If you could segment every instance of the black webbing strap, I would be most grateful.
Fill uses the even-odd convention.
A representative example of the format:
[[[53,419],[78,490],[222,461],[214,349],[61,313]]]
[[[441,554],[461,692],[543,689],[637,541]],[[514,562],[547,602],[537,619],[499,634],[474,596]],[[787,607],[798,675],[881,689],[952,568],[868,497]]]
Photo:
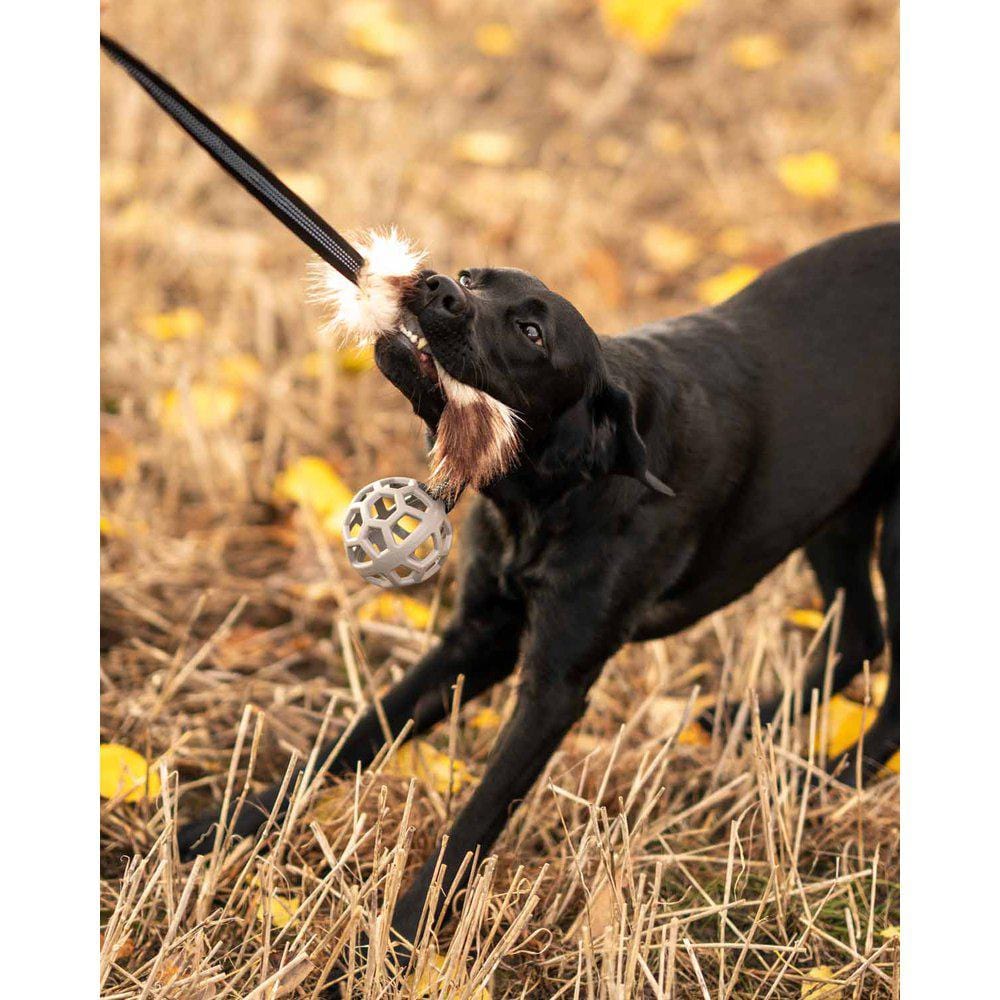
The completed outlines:
[[[358,272],[364,261],[361,255],[308,205],[245,148],[155,72],[116,42],[101,33],[100,44],[109,57],[118,64],[152,97],[154,101],[240,184],[302,241],[346,278],[356,283]]]

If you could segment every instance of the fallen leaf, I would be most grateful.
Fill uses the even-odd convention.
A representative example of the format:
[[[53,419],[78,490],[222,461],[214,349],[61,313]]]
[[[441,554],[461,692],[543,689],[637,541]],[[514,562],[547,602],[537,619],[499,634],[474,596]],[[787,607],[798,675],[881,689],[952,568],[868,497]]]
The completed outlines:
[[[383,0],[356,0],[342,10],[341,15],[346,25],[348,41],[355,47],[373,56],[388,59],[394,59],[414,51],[418,47],[419,38],[415,29],[399,20],[392,4]]]
[[[336,353],[337,364],[341,371],[350,374],[358,374],[370,370],[374,365],[374,348],[372,344],[362,346],[350,346],[339,349]]]
[[[246,353],[239,353],[223,357],[215,364],[215,374],[218,381],[240,388],[248,387],[258,383],[261,379],[263,372],[261,364],[253,355]]]
[[[358,621],[376,621],[394,624],[402,624],[418,630],[425,630],[431,621],[431,609],[424,603],[405,595],[386,593],[378,596],[367,602],[357,610]]]
[[[669,225],[656,223],[647,226],[644,231],[642,241],[644,251],[651,264],[665,274],[676,275],[688,268],[697,259],[699,248],[698,240],[692,235]]]
[[[749,237],[746,230],[741,227],[733,226],[725,228],[718,233],[715,240],[715,245],[719,252],[731,257],[740,257],[748,251],[750,244]]]
[[[842,992],[840,986],[836,984],[832,969],[826,965],[815,967],[806,973],[802,983],[800,996],[812,1000],[833,1000],[840,997]]]
[[[828,152],[821,150],[814,150],[800,155],[789,155],[782,158],[778,166],[778,174],[785,187],[794,194],[806,200],[822,200],[831,198],[838,190],[841,177],[839,162]]]
[[[279,502],[291,502],[310,508],[330,533],[339,533],[344,514],[354,495],[325,459],[315,456],[304,456],[292,462],[276,479],[274,490],[275,499]]]
[[[446,958],[439,954],[432,954],[427,960],[419,979],[415,981],[416,972],[407,975],[407,983],[411,991],[408,995],[414,1000],[431,997],[445,998],[458,996],[463,992],[460,987],[465,984],[451,980],[447,983],[443,982],[442,974],[446,967]],[[490,992],[486,987],[482,987],[470,996],[470,1000],[491,1000]]]
[[[471,728],[481,731],[485,731],[498,729],[502,723],[502,716],[494,709],[490,707],[485,707],[473,715],[469,722]]]
[[[125,436],[114,430],[102,430],[100,437],[100,479],[110,481],[120,481],[131,477],[137,469],[137,459],[135,447]]]
[[[502,22],[490,22],[477,27],[474,34],[474,42],[478,50],[483,54],[493,58],[503,58],[512,54],[515,49],[515,36],[509,25]]]
[[[474,130],[457,135],[452,142],[452,151],[454,156],[461,161],[484,166],[503,166],[511,163],[518,151],[518,142],[511,134],[497,130]]]
[[[900,926],[889,926],[879,931],[878,935],[885,940],[898,940],[900,937]]]
[[[721,273],[700,282],[697,287],[697,293],[700,300],[707,305],[714,305],[722,302],[734,295],[757,278],[760,273],[759,269],[747,264],[737,264]]]
[[[868,731],[875,722],[878,713],[875,705],[866,707],[839,694],[830,697],[828,706],[827,739],[827,757],[835,758],[856,744],[862,735],[862,720],[864,723],[864,732]],[[817,724],[816,750],[820,748],[821,725]]]
[[[183,967],[179,964],[168,960],[162,964],[155,978],[157,985],[167,985],[171,983],[180,976]]]
[[[613,253],[602,247],[595,247],[588,251],[583,261],[583,274],[592,281],[599,291],[602,300],[608,308],[616,309],[622,305],[625,295],[623,271],[620,263]]]
[[[900,774],[900,752],[896,751],[883,768],[884,773],[889,774]]]
[[[472,775],[463,761],[449,758],[447,754],[441,753],[428,743],[420,740],[413,740],[405,743],[395,752],[386,766],[386,773],[405,778],[415,778],[435,789],[439,794],[456,793],[463,787],[473,781]]]
[[[392,76],[386,70],[347,60],[330,59],[319,61],[313,64],[310,71],[311,79],[320,86],[341,96],[359,100],[376,100],[388,97],[392,89]]]
[[[107,538],[123,538],[128,536],[128,530],[124,523],[118,518],[113,515],[105,515],[103,513],[100,517],[100,536]]]
[[[123,745],[114,743],[101,743],[100,748],[100,794],[102,798],[109,799],[116,798],[124,793],[123,800],[130,803],[139,802],[145,798],[154,799],[159,793],[161,785],[158,771],[149,765],[145,758],[137,752]]]
[[[624,39],[643,52],[654,53],[661,51],[665,46],[677,21],[683,14],[699,5],[702,0],[601,0],[601,8],[606,28],[612,36]]]
[[[696,721],[692,721],[678,734],[677,741],[679,745],[696,746],[711,746],[711,734],[705,730],[701,724]]]
[[[276,171],[278,177],[301,198],[311,206],[322,201],[326,196],[328,188],[325,178],[318,174],[311,172],[291,168]]]
[[[784,58],[786,51],[784,42],[780,36],[772,33],[760,32],[741,35],[733,39],[728,46],[728,54],[731,61],[740,68],[750,71],[756,71],[772,67]]]
[[[261,899],[257,904],[255,914],[259,921],[264,922],[266,918],[266,912],[270,914],[271,924],[276,928],[283,928],[293,920],[302,902],[297,897],[285,896],[277,894],[272,894],[267,897],[265,910],[265,900]]]
[[[813,609],[804,608],[802,609],[792,609],[787,612],[785,616],[787,622],[801,628],[817,631],[822,627],[825,620],[825,614],[821,611]]]
[[[182,433],[187,430],[188,402],[195,421],[201,427],[207,430],[218,429],[230,423],[236,415],[242,402],[242,393],[235,386],[217,385],[210,382],[198,381],[191,384],[187,398],[177,389],[172,389],[161,395],[159,402],[159,418],[162,427],[175,433]]]
[[[139,318],[138,325],[146,334],[156,340],[163,342],[182,339],[189,339],[202,333],[205,328],[205,319],[200,311],[192,307],[180,307],[167,312],[143,315]]]

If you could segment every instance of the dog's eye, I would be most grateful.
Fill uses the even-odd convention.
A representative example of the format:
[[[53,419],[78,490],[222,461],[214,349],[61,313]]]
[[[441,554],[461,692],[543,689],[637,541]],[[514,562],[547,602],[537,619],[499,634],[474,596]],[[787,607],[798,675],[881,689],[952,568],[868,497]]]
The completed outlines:
[[[471,274],[467,271],[461,271],[458,276],[458,281],[461,286],[468,288],[471,284]]]
[[[522,322],[518,324],[519,330],[533,343],[539,346],[543,346],[543,338],[541,329],[537,324],[529,322]]]

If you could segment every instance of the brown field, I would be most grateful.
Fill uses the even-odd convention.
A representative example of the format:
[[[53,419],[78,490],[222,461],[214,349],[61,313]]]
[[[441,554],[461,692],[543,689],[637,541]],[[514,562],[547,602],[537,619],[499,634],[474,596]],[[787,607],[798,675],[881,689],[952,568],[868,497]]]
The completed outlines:
[[[182,135],[117,68],[102,65],[102,742],[122,743],[163,764],[164,793],[138,802],[101,800],[102,995],[109,998],[313,997],[336,960],[347,968],[358,996],[493,997],[889,997],[899,993],[899,920],[899,779],[889,776],[859,793],[825,781],[802,799],[799,779],[809,755],[810,707],[792,694],[815,632],[788,623],[789,609],[817,607],[818,592],[799,553],[736,604],[673,639],[627,648],[608,665],[584,717],[456,904],[459,919],[424,936],[416,976],[389,978],[379,961],[364,967],[354,949],[361,931],[383,948],[392,899],[433,847],[469,788],[411,779],[384,759],[352,781],[302,788],[290,817],[260,845],[223,843],[193,866],[177,861],[173,827],[206,805],[280,779],[291,755],[308,756],[321,724],[338,728],[422,653],[454,602],[456,560],[413,596],[432,610],[428,624],[359,612],[374,596],[348,568],[339,541],[312,513],[275,500],[275,479],[298,456],[322,456],[352,489],[385,474],[425,475],[422,435],[405,402],[374,370],[349,371],[306,298],[307,252]],[[487,263],[523,266],[572,299],[601,333],[698,307],[719,274],[735,280],[835,232],[896,216],[898,191],[897,13],[890,0],[704,1],[680,16],[662,51],[649,57],[611,36],[589,0],[464,4],[449,0],[396,5],[398,21],[352,24],[358,3],[181,0],[168,5],[114,0],[101,24],[224,122],[341,230],[394,223],[426,247],[439,270]],[[786,717],[771,731],[703,746],[676,736],[691,691],[743,698],[748,678],[789,691]],[[426,741],[481,775],[496,729],[513,689],[510,684],[463,710]],[[789,179],[787,157],[821,150],[817,175]],[[833,982],[806,991],[814,968],[826,967]],[[440,977],[426,973],[434,955],[445,956]]]

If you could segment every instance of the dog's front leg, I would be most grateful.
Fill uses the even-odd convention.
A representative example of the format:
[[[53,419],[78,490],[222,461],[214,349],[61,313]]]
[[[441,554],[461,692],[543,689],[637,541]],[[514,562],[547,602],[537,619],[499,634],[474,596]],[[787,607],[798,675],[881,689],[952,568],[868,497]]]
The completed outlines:
[[[522,674],[514,711],[498,738],[485,774],[451,828],[443,857],[443,886],[438,898],[444,900],[455,886],[455,874],[468,853],[478,852],[481,859],[495,842],[515,804],[527,794],[567,732],[586,710],[587,692],[606,661],[621,645],[624,629],[603,580],[578,579],[565,583],[565,589],[528,604],[530,629],[525,645]],[[409,944],[415,941],[438,856],[428,859],[397,906],[393,920],[393,930],[403,941],[397,949],[397,957],[405,964]],[[471,865],[463,872],[463,882],[469,877]]]
[[[424,732],[444,718],[451,704],[451,688],[460,673],[466,676],[462,694],[463,702],[473,698],[510,674],[516,664],[524,621],[524,604],[499,592],[496,554],[489,545],[474,554],[463,582],[463,595],[454,619],[445,631],[439,644],[420,660],[380,700],[381,710],[393,735],[397,734],[409,719],[413,719],[412,736]],[[344,774],[369,765],[386,740],[378,710],[373,706],[366,709],[329,766],[329,774]],[[230,814],[228,828],[237,837],[251,836],[261,827],[279,801],[281,786],[276,786],[246,799],[241,809]],[[178,843],[182,858],[213,850],[214,836],[210,835],[219,821],[219,810],[209,810],[178,830]],[[340,738],[326,742],[317,756],[321,763],[331,756]],[[278,808],[279,815],[289,806],[288,792]],[[300,766],[288,787],[303,772]]]

